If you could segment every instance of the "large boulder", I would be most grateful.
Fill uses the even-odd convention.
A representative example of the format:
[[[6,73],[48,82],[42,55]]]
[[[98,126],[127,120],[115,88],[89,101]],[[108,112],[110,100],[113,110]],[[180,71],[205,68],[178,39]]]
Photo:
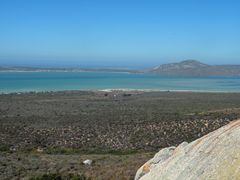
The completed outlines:
[[[165,148],[155,155],[153,159],[150,160],[141,167],[138,171],[135,177],[135,180],[193,180],[201,179],[220,180],[239,180],[240,178],[240,120],[231,122],[227,125],[196,140],[190,143],[189,144],[185,142],[181,144],[176,148],[175,147]]]

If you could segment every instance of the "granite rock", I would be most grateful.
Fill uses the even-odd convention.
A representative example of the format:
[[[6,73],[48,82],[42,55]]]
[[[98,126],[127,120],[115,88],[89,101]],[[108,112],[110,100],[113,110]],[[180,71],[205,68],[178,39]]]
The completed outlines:
[[[181,144],[176,148],[172,147],[163,149],[155,155],[153,159],[150,160],[146,163],[138,170],[136,175],[135,180],[181,180],[188,180],[205,179],[216,180],[220,179],[223,180],[227,179],[236,180],[240,179],[240,120],[236,120],[238,121],[233,121],[227,125],[200,138],[190,143],[189,144],[185,142]]]

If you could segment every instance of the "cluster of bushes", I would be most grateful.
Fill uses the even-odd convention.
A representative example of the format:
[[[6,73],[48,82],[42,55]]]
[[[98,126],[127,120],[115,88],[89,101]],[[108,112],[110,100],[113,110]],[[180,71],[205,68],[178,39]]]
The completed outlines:
[[[88,178],[84,175],[74,175],[70,174],[68,175],[52,174],[44,174],[39,176],[35,176],[29,179],[32,180],[90,180],[90,178]]]

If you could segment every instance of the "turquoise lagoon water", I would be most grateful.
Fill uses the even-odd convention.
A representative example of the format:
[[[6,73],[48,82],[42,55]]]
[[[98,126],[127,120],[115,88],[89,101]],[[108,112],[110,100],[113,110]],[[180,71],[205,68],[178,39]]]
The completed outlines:
[[[202,91],[213,91],[236,92],[240,92],[240,77],[204,77],[199,78],[179,77],[163,77],[158,75],[150,74],[142,74],[120,73],[98,72],[0,72],[0,93],[20,92],[37,91],[51,91],[74,90],[92,90],[115,89],[130,89],[153,90],[179,90]]]

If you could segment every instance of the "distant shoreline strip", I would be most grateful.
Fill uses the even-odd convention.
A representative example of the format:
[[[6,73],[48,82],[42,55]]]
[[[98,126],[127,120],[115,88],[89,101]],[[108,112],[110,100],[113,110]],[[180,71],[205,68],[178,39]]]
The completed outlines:
[[[0,94],[29,94],[34,93],[38,94],[43,93],[55,93],[64,92],[68,93],[81,92],[110,92],[108,93],[115,92],[144,92],[142,93],[149,92],[164,92],[187,93],[240,93],[240,91],[226,91],[208,90],[175,90],[168,89],[170,90],[162,89],[131,89],[121,88],[118,88],[114,89],[87,89],[69,90],[21,90],[17,91],[1,92],[0,90]]]

